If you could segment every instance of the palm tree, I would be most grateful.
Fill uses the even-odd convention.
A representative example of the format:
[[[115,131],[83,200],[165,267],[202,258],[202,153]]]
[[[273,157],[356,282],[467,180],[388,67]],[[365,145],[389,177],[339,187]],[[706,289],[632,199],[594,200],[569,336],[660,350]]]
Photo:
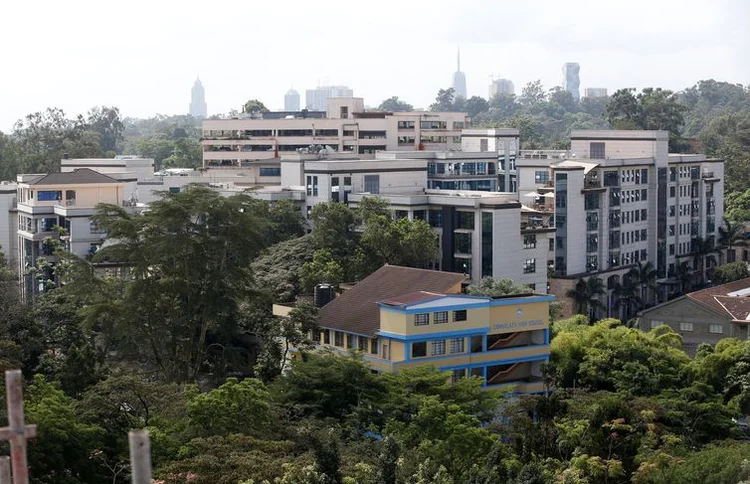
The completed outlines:
[[[733,247],[736,245],[745,245],[746,241],[744,227],[743,223],[724,218],[724,226],[719,226],[719,245],[727,248],[727,258],[726,262],[733,262],[734,258],[729,256],[730,252],[734,257],[734,252]]]
[[[649,261],[645,262],[640,262],[629,271],[628,277],[632,278],[640,287],[640,296],[639,309],[643,309],[652,303],[652,299],[651,294],[656,292],[657,286],[657,271],[652,262]]]
[[[641,293],[641,287],[634,270],[632,270],[623,277],[623,283],[615,283],[614,292],[614,306],[616,310],[623,308],[624,315],[623,320],[629,319],[633,312],[633,308],[640,308],[642,302]]]
[[[603,305],[599,299],[600,296],[606,293],[605,286],[601,279],[597,277],[591,277],[587,280],[582,278],[577,281],[574,287],[566,292],[566,296],[575,302],[578,314],[588,315],[592,320],[595,315],[597,309],[601,309]]]
[[[679,288],[679,293],[684,294],[691,285],[692,279],[692,271],[687,261],[682,263],[678,264],[675,276],[676,276],[678,282]]]
[[[716,251],[713,239],[711,238],[705,238],[698,237],[696,240],[695,262],[699,265],[699,282],[701,285],[705,283],[706,277],[706,263],[708,256]]]

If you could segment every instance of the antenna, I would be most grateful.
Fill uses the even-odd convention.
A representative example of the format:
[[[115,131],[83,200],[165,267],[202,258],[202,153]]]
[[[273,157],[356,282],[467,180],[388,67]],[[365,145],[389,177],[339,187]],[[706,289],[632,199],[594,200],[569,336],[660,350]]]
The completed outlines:
[[[461,71],[460,64],[460,47],[457,43],[457,69],[459,73]]]

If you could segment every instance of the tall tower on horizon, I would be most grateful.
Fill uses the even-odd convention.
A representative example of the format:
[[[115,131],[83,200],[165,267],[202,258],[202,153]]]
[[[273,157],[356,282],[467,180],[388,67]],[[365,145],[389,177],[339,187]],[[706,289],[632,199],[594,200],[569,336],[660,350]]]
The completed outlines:
[[[300,111],[300,96],[298,92],[292,88],[288,90],[284,97],[284,111]]]
[[[461,97],[465,99],[467,98],[466,79],[465,74],[461,71],[460,60],[460,48],[457,48],[457,71],[454,73],[453,78],[452,88],[454,89],[454,95],[456,98]]]
[[[580,64],[568,62],[563,65],[563,88],[572,94],[573,98],[578,102],[580,99],[580,90],[579,92],[580,84]]]
[[[191,101],[189,107],[189,114],[197,118],[207,118],[207,105],[205,101],[205,90],[198,76],[191,90]]]

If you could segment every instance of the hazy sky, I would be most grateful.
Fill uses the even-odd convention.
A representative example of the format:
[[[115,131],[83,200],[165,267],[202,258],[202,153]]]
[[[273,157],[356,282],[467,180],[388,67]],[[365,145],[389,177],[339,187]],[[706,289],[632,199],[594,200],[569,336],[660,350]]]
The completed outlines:
[[[18,117],[54,105],[73,116],[95,105],[118,105],[124,116],[145,117],[158,113],[187,113],[192,83],[199,74],[205,87],[209,113],[224,113],[256,96],[271,109],[283,108],[283,93],[292,86],[300,92],[304,105],[304,90],[320,84],[346,84],[373,106],[394,94],[417,107],[428,106],[439,88],[448,87],[456,64],[456,44],[461,46],[462,71],[466,72],[468,94],[487,97],[489,76],[511,78],[518,93],[525,82],[540,79],[547,88],[560,84],[562,63],[569,61],[581,63],[581,86],[610,88],[658,86],[678,90],[706,77],[750,85],[750,0],[632,0],[624,1],[596,0],[503,1],[493,0],[382,0],[373,3],[354,0],[283,1],[235,0],[130,0],[124,3],[95,0],[40,0],[32,1],[4,1],[0,11],[0,44],[3,70],[0,79],[0,130],[7,132]]]

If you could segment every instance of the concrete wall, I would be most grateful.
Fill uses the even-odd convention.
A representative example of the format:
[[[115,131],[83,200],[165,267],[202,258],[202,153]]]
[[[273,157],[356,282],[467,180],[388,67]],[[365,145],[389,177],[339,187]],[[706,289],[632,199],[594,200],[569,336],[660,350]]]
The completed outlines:
[[[15,263],[17,250],[17,215],[14,211],[17,197],[16,186],[12,184],[7,185],[0,185],[0,249],[4,254],[9,267],[15,267]]]

